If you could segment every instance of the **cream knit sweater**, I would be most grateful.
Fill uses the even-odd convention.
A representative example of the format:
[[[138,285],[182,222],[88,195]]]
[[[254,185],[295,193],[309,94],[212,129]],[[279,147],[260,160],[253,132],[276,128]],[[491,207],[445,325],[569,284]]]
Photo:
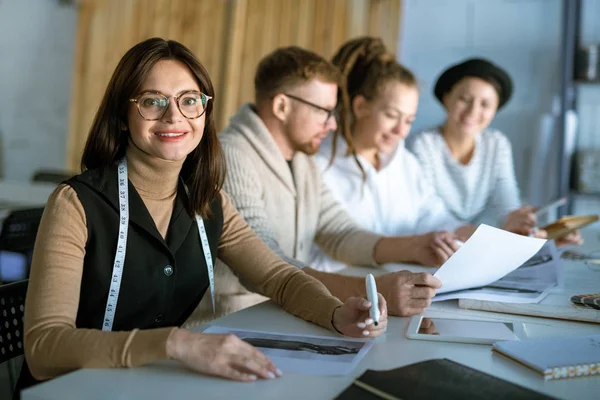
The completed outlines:
[[[227,161],[227,177],[223,188],[230,196],[233,204],[255,232],[262,238],[264,242],[287,262],[300,268],[305,267],[310,259],[311,247],[315,242],[329,256],[346,264],[359,265],[374,265],[373,255],[375,244],[382,236],[364,230],[358,226],[340,204],[336,201],[323,181],[319,169],[312,158],[302,153],[296,153],[293,158],[291,170],[268,130],[251,105],[246,104],[231,118],[229,126],[219,136]],[[266,299],[248,291],[226,265],[218,262],[215,266],[215,290],[218,305],[217,316],[224,315],[255,304]],[[213,319],[210,300],[205,297],[186,325],[191,326]]]
[[[512,150],[510,142],[506,136],[499,131],[487,128],[476,136],[474,153],[468,164],[464,165],[454,159],[439,127],[412,135],[407,142],[407,146],[417,157],[421,163],[424,175],[436,189],[438,195],[458,220],[477,225],[483,223],[501,226],[510,212],[520,207],[519,191],[514,169]]]

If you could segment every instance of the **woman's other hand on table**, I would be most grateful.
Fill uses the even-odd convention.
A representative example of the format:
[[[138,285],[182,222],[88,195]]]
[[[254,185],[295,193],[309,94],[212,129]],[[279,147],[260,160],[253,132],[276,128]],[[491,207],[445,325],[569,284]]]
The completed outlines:
[[[177,360],[190,369],[200,373],[232,380],[251,382],[260,379],[271,379],[281,376],[281,371],[277,369],[270,359],[254,347],[232,334],[204,334],[177,328],[169,337],[167,341],[167,353],[169,358]]]

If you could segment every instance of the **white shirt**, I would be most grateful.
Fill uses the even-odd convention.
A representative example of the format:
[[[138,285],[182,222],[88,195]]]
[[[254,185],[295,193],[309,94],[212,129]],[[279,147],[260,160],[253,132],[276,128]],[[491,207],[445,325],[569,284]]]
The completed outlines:
[[[399,236],[420,234],[441,230],[453,231],[462,224],[446,209],[443,201],[436,195],[435,190],[424,177],[419,163],[412,153],[406,150],[402,141],[394,153],[386,159],[382,159],[382,168],[377,170],[361,156],[358,157],[367,177],[364,182],[359,168],[352,156],[345,156],[346,145],[340,137],[338,141],[336,155],[333,165],[329,166],[332,141],[329,137],[322,144],[319,152],[315,157],[315,161],[322,172],[324,181],[337,201],[344,207],[361,227],[379,234],[389,236]],[[313,246],[309,265],[317,269],[330,272],[342,269],[345,265],[330,258],[319,247]]]
[[[501,225],[510,212],[520,207],[519,192],[514,170],[512,151],[509,140],[499,131],[490,129],[485,130],[476,136],[474,153],[468,164],[464,165],[457,161],[452,155],[439,129],[438,128],[414,134],[407,142],[407,146],[417,157],[421,163],[424,174],[456,218],[469,223],[477,224],[483,222],[494,225]]]

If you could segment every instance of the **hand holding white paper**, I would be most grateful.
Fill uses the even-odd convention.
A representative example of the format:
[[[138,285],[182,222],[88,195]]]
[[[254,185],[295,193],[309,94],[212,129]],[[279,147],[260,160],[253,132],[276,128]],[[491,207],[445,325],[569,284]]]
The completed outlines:
[[[496,281],[516,269],[539,251],[546,241],[545,239],[531,238],[519,235],[486,225],[482,223],[473,234],[438,270],[434,275],[443,282],[443,286],[436,291],[438,294],[471,288],[484,286]]]

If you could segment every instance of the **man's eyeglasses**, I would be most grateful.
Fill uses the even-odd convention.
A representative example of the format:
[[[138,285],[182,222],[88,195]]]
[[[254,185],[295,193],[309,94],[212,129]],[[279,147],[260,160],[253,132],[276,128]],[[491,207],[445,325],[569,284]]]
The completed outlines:
[[[153,121],[162,119],[168,109],[170,101],[169,97],[157,91],[145,91],[128,101],[136,103],[137,108],[139,113],[142,118],[149,121]],[[196,119],[203,115],[206,110],[208,102],[212,97],[197,91],[187,91],[173,97],[179,110],[184,117],[188,119]]]
[[[292,99],[307,105],[324,112],[327,113],[326,120],[325,118],[324,125],[327,125],[331,118],[332,118],[333,116],[336,121],[339,119],[338,116],[337,111],[334,107],[334,109],[328,109],[303,99],[296,96],[285,93],[282,93],[286,96]]]

